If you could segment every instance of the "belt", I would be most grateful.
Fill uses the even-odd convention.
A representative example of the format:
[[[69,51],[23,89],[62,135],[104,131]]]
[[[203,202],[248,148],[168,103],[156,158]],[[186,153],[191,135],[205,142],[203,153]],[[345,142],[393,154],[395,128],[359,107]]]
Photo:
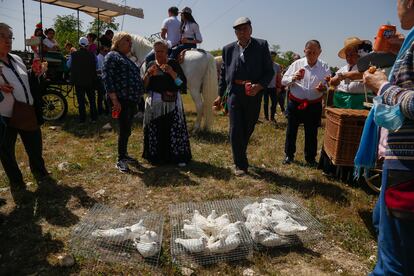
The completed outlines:
[[[297,107],[298,110],[302,110],[306,109],[309,104],[313,104],[321,102],[323,98],[323,96],[322,96],[319,98],[313,100],[303,99],[296,98],[296,97],[291,94],[293,93],[289,93],[289,99],[298,103],[300,104]]]
[[[252,82],[249,80],[234,80],[234,84],[239,85],[244,85],[249,82]]]

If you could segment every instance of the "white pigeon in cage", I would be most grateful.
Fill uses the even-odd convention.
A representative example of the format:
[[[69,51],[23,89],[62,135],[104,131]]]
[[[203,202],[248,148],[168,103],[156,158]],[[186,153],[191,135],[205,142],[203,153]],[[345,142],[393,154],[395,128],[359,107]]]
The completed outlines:
[[[137,235],[141,235],[147,231],[146,227],[143,224],[143,219],[141,219],[138,223],[131,226],[130,225],[131,232],[137,234]]]
[[[231,223],[227,213],[226,213],[222,215],[221,216],[216,218],[215,221],[215,223],[218,229],[221,231],[221,229],[222,229]]]
[[[99,229],[92,232],[91,235],[95,237],[111,239],[121,241],[132,240],[137,237],[145,233],[146,229],[142,224],[143,224],[143,220],[140,220],[138,223],[131,226],[122,227],[122,228],[107,229],[105,230]]]
[[[184,248],[190,252],[195,253],[197,253],[205,251],[207,243],[207,238],[203,237],[196,239],[187,239],[177,238],[175,239],[175,243],[181,244]]]
[[[159,248],[157,244],[157,242],[151,242],[147,243],[138,241],[138,239],[135,239],[133,244],[141,255],[145,258],[151,257],[155,255],[159,252]]]
[[[182,231],[187,237],[196,239],[199,238],[203,238],[201,237],[207,238],[207,236],[203,230],[198,225],[188,224],[184,224]]]
[[[99,229],[92,232],[91,234],[93,237],[104,238],[112,239],[122,241],[128,240],[130,237],[129,233],[130,234],[131,233],[130,228],[118,228],[114,229],[110,229],[104,230]]]
[[[275,233],[273,233],[268,230],[263,229],[255,233],[253,240],[256,242],[269,247],[282,245],[285,241],[286,242],[283,238]]]
[[[139,237],[139,242],[145,243],[158,242],[158,237],[157,233],[153,231],[147,231]]]
[[[215,223],[215,219],[218,217],[217,212],[213,209],[210,214],[210,215],[207,216],[207,220],[211,223]]]
[[[307,230],[307,227],[300,224],[296,221],[290,217],[288,217],[284,220],[278,221],[278,223],[272,227],[274,231],[274,232],[286,235],[293,234],[297,232],[299,232]]]
[[[219,233],[218,237],[224,238],[226,237],[240,232],[240,228],[239,228],[242,223],[239,221],[238,221],[234,223],[231,223],[222,228]]]

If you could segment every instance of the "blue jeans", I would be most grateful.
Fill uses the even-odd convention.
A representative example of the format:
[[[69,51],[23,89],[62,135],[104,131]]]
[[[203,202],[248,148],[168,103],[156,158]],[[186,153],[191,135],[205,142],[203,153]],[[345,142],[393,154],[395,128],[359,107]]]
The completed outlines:
[[[388,186],[395,183],[390,183],[390,174],[397,174],[400,172],[411,174],[411,178],[414,178],[414,166],[405,166],[400,161],[400,168],[392,166],[392,170],[386,160],[383,167],[382,182],[382,187],[381,192],[373,213],[373,220],[374,226],[379,233],[378,238],[378,250],[377,263],[370,276],[387,275],[414,275],[414,221],[395,218],[389,215],[385,202],[385,191]],[[400,178],[400,182],[403,180]]]

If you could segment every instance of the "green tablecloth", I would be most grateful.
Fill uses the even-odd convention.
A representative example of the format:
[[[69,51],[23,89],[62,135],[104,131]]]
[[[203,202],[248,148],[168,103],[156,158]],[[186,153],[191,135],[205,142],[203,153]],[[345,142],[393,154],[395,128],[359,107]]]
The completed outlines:
[[[360,94],[356,94],[348,93],[340,91],[335,91],[333,101],[334,106],[338,108],[353,109],[364,109],[363,102],[364,104],[365,99],[365,95],[364,93]]]

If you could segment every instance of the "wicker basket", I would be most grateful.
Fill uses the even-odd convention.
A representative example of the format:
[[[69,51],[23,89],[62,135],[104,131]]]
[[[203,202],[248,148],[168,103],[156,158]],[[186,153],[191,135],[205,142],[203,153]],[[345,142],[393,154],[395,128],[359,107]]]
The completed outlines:
[[[334,165],[349,166],[353,166],[355,155],[358,149],[365,121],[368,114],[367,110],[340,109],[336,108],[326,108],[326,123],[324,139],[324,150]]]

